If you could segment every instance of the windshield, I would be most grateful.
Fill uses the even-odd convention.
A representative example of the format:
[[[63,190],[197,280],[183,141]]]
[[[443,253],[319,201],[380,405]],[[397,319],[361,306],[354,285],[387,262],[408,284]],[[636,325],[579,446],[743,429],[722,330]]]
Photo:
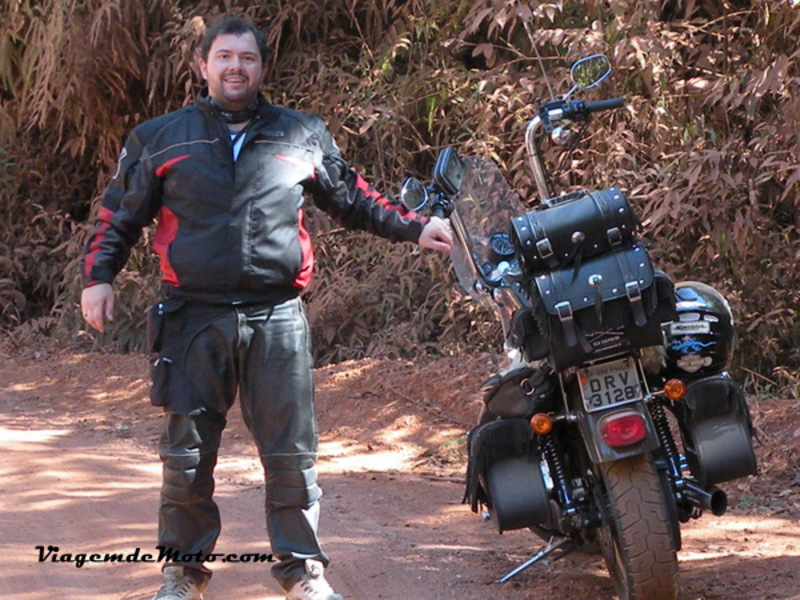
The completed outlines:
[[[459,243],[455,244],[451,256],[457,279],[467,292],[481,302],[488,302],[486,295],[475,292],[480,279],[479,270],[487,281],[500,285],[503,272],[513,265],[514,255],[509,239],[510,219],[522,212],[522,206],[517,197],[511,190],[496,164],[490,158],[475,156],[464,158],[466,168],[458,195],[454,201],[456,214],[451,217],[454,222]]]

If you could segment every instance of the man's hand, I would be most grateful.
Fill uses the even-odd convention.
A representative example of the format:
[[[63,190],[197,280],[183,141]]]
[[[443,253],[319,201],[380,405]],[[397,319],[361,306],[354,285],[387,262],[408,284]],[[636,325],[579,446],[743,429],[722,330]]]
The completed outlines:
[[[82,314],[87,324],[98,331],[103,332],[105,319],[113,322],[115,297],[111,285],[106,283],[100,283],[83,289],[81,299],[81,306]]]
[[[419,245],[425,248],[437,250],[445,252],[450,252],[452,248],[452,234],[449,222],[433,215],[425,225],[418,241]]]

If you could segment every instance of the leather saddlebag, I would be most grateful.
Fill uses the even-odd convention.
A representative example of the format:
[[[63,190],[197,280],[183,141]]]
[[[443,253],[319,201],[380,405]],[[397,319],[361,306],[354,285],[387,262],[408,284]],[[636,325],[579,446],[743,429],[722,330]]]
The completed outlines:
[[[660,322],[674,313],[674,288],[671,281],[664,273],[654,270],[646,250],[638,246],[629,246],[583,262],[573,268],[562,269],[537,276],[531,293],[534,303],[536,319],[549,347],[552,360],[557,370],[580,365],[583,361],[631,349],[664,344]]]
[[[748,406],[741,388],[726,373],[702,378],[688,384],[685,399],[677,405],[680,428],[684,444],[686,457],[692,473],[702,485],[706,486],[756,474],[757,464],[752,442],[753,428]]]
[[[627,244],[633,240],[639,223],[624,194],[616,187],[603,190],[574,192],[561,198],[546,200],[541,207],[512,219],[512,237],[526,269],[530,274],[563,268],[569,265]]]

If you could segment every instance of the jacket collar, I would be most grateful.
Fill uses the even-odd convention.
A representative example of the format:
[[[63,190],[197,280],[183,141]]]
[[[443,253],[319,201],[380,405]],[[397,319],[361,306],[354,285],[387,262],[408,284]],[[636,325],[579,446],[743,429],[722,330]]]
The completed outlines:
[[[250,120],[259,115],[263,115],[271,106],[263,96],[262,94],[258,94],[251,105],[246,110],[231,112],[220,108],[208,94],[208,87],[203,87],[197,96],[196,103],[200,108],[207,112],[217,115],[224,121],[231,124],[242,123]]]

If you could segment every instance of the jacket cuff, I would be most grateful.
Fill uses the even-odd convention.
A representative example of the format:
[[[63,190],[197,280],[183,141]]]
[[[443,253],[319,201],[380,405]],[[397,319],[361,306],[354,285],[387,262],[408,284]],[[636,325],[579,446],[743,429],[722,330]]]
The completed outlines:
[[[419,219],[414,219],[408,223],[408,227],[404,231],[401,240],[417,244],[427,221]]]

